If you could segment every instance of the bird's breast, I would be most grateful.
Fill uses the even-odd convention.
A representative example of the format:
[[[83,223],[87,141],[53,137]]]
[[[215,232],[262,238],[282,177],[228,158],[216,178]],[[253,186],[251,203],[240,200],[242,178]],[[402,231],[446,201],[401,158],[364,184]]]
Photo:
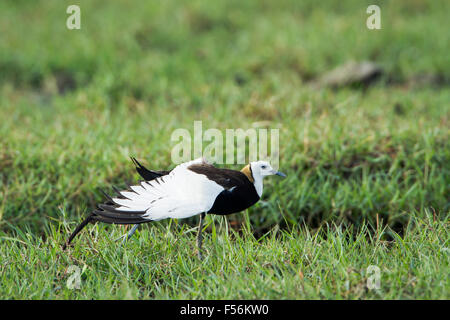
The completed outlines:
[[[216,198],[211,209],[207,212],[211,214],[224,215],[240,212],[248,208],[258,202],[260,198],[255,189],[252,185],[247,188],[240,187],[236,187],[229,190],[223,190]]]

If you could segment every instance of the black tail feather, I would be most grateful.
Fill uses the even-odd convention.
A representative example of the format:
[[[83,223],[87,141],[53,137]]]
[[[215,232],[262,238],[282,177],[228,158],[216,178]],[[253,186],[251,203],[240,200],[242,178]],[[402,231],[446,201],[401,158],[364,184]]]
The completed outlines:
[[[150,220],[143,218],[145,211],[140,212],[136,211],[129,212],[116,210],[116,208],[112,197],[102,190],[101,191],[108,200],[104,203],[99,205],[99,209],[95,210],[84,220],[80,223],[62,247],[64,251],[67,247],[76,236],[85,226],[91,222],[98,221],[113,224],[137,224],[149,222]],[[146,181],[150,181],[170,173],[170,171],[157,171],[149,170],[142,165],[133,157],[131,157],[138,173]],[[114,190],[120,198],[126,198],[119,192],[121,191],[113,186]]]
[[[150,220],[142,218],[125,218],[125,217],[121,219],[113,218],[104,215],[100,216],[95,216],[93,220],[111,224],[119,224],[123,225],[134,224],[138,224],[150,222]]]
[[[89,223],[93,220],[93,214],[91,214],[84,220],[83,220],[81,224],[77,226],[77,227],[74,231],[70,236],[65,244],[64,244],[62,249],[65,250],[66,248],[71,242],[76,235]]]
[[[142,216],[147,212],[145,211],[121,211],[116,209],[116,207],[110,205],[104,204],[100,204],[98,209],[93,212],[97,216],[105,216],[113,218],[121,219],[128,218],[126,219],[135,218],[142,218]]]
[[[126,212],[122,212],[114,210],[114,208],[107,205],[101,205],[99,206],[105,209],[113,209],[110,211],[108,211],[101,209],[96,210],[80,223],[70,236],[67,241],[62,248],[64,251],[67,247],[81,230],[88,224],[92,222],[98,221],[111,224],[120,224],[124,225],[129,224],[138,224],[150,222],[151,220],[143,218],[144,211],[139,213],[135,212],[130,213]]]

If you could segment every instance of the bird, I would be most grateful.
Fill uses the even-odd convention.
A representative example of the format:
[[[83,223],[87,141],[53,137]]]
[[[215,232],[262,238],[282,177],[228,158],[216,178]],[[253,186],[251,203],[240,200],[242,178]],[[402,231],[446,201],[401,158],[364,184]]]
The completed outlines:
[[[180,219],[200,215],[199,224],[197,235],[198,259],[202,260],[202,234],[203,222],[207,214],[226,215],[240,212],[252,206],[260,200],[263,192],[263,177],[274,175],[286,177],[284,173],[273,169],[269,162],[263,160],[251,162],[245,166],[240,171],[215,167],[203,157],[179,164],[171,170],[165,171],[159,171],[149,170],[139,163],[135,158],[131,157],[137,172],[144,179],[135,185],[131,185],[125,190],[114,189],[117,195],[111,196],[104,192],[107,199],[106,202],[100,203],[75,229],[63,246],[64,251],[78,233],[87,225],[92,222],[102,222],[112,224],[134,225],[132,229],[125,237],[129,239],[140,224],[171,218]]]

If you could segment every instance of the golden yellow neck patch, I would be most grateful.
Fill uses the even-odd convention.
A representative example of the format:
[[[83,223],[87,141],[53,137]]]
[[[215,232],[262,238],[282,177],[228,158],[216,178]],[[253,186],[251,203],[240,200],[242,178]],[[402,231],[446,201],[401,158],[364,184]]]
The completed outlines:
[[[243,172],[251,182],[254,183],[254,180],[251,169],[250,164],[247,165],[241,170],[242,174]]]

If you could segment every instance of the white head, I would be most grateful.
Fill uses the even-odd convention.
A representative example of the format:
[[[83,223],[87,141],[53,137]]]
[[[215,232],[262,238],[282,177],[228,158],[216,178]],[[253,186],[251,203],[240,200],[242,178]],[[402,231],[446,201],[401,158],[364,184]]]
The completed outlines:
[[[257,161],[253,162],[250,162],[250,167],[252,171],[252,175],[255,180],[259,180],[267,176],[277,175],[279,176],[286,177],[286,175],[285,174],[278,171],[273,168],[272,167],[269,162],[265,161]]]
[[[249,166],[245,167],[247,168],[249,167],[250,169],[248,173],[253,179],[254,180],[253,182],[257,191],[258,195],[261,196],[263,190],[263,186],[262,181],[265,176],[276,175],[283,176],[281,177],[286,177],[286,175],[272,168],[272,166],[266,161],[258,161],[254,162],[251,162]]]
[[[250,165],[252,173],[252,177],[253,176],[255,180],[260,180],[257,178],[262,178],[266,176],[274,175],[278,175],[284,177],[286,177],[286,175],[272,168],[272,166],[266,161],[257,161],[255,162],[251,162]]]

